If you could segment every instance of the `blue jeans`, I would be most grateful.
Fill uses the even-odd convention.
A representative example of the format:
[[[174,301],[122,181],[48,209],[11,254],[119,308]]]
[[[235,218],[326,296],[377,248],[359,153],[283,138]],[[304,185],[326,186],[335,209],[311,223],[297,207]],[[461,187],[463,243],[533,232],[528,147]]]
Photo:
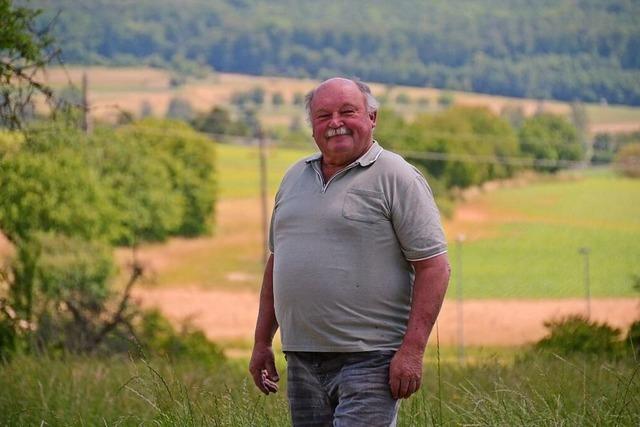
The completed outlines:
[[[392,399],[389,383],[389,365],[395,351],[376,351],[372,352],[338,353],[287,352],[288,396],[292,419],[293,427],[312,426],[357,427],[395,426],[400,402]]]

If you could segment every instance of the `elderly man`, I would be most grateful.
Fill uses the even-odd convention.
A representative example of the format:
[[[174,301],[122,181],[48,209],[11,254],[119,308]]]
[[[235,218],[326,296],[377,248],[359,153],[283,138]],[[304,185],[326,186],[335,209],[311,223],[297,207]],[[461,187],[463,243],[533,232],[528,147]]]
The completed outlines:
[[[446,254],[446,244],[437,209],[430,188],[422,175],[399,156],[383,149],[372,137],[377,115],[377,104],[368,86],[361,82],[335,77],[322,83],[307,95],[307,108],[319,153],[295,164],[286,173],[276,197],[270,232],[270,257],[265,268],[253,351],[249,368],[256,385],[265,395],[277,391],[278,374],[275,367],[272,339],[280,326],[283,351],[287,360],[288,396],[294,426],[395,426],[400,399],[408,397],[420,388],[425,346],[440,309],[448,283],[450,269]]]

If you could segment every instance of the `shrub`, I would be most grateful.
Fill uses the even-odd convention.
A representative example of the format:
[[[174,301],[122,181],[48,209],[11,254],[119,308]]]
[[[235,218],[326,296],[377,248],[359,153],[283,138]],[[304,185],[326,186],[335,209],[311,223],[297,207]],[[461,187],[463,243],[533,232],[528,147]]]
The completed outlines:
[[[184,325],[181,331],[177,332],[167,319],[157,310],[149,310],[144,313],[141,319],[139,327],[140,333],[139,338],[143,346],[143,350],[154,355],[168,358],[174,360],[183,358],[205,362],[209,364],[220,362],[224,359],[224,355],[218,346],[207,339],[203,332],[188,325]]]
[[[626,342],[631,348],[633,353],[636,360],[640,360],[640,319],[631,324],[626,338]]]
[[[562,319],[545,322],[545,327],[550,331],[547,336],[535,344],[535,349],[563,355],[580,354],[607,356],[616,356],[621,354],[623,349],[622,343],[619,339],[621,331],[606,324],[591,321],[580,315],[573,315]]]
[[[615,166],[618,171],[624,175],[629,177],[638,178],[640,177],[640,143],[632,143],[624,146],[619,150],[615,158]]]

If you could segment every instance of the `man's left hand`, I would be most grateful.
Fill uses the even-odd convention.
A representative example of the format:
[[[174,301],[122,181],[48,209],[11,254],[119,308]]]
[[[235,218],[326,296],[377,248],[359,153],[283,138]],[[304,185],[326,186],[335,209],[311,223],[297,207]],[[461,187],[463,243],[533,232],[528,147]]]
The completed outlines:
[[[391,361],[389,371],[389,382],[392,395],[394,399],[408,398],[420,388],[421,384],[423,360],[421,352],[417,352],[404,349],[401,347],[396,353]]]

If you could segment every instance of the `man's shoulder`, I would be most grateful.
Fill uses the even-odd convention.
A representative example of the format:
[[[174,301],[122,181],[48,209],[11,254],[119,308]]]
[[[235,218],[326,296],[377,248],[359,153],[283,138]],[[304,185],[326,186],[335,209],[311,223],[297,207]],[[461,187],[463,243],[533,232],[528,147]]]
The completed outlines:
[[[304,171],[310,167],[310,162],[315,160],[319,157],[319,153],[315,153],[315,154],[302,158],[296,161],[288,167],[284,174],[281,182],[280,187],[281,189],[288,182],[296,181]]]
[[[422,176],[421,172],[415,167],[408,162],[400,155],[394,152],[384,149],[380,154],[375,163],[378,173],[387,175],[388,174],[401,178],[412,179]]]

